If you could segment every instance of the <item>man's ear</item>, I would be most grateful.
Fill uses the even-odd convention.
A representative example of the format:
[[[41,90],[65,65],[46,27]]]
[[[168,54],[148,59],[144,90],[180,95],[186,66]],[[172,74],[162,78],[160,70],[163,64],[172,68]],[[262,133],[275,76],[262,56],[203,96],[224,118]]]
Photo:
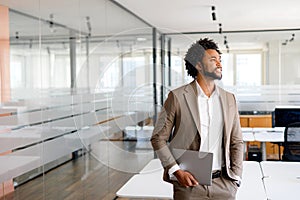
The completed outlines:
[[[200,62],[198,62],[195,67],[197,70],[198,71],[202,71],[202,67]]]

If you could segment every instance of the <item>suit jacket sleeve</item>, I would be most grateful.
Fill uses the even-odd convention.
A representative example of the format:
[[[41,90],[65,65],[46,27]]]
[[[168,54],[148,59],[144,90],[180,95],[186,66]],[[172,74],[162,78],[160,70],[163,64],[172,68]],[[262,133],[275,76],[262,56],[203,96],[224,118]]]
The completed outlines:
[[[235,177],[235,179],[239,179],[242,177],[243,159],[243,142],[242,133],[240,125],[238,110],[236,101],[234,95],[233,96],[235,104],[235,113],[233,122],[230,146],[230,151],[231,169],[235,175],[239,176],[237,177]]]
[[[152,137],[151,138],[151,143],[153,147],[154,150],[161,161],[163,166],[168,169],[174,165],[176,164],[176,162],[167,144],[168,141],[172,132],[173,127],[174,127],[176,115],[176,109],[178,105],[177,99],[176,98],[172,91],[171,91],[168,96],[160,113],[158,119],[154,128]]]

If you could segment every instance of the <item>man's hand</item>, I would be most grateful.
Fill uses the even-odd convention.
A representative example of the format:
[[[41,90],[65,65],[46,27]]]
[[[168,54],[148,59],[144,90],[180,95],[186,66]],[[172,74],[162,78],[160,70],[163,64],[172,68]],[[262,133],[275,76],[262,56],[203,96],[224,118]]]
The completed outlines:
[[[194,186],[198,185],[198,181],[196,180],[192,174],[187,171],[184,171],[180,169],[178,170],[173,173],[177,179],[180,185],[181,184],[183,186],[187,187]]]

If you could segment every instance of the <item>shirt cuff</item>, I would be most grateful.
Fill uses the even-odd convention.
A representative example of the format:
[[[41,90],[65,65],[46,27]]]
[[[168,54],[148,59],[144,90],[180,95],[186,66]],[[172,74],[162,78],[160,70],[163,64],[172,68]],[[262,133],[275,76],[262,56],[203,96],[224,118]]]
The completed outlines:
[[[175,165],[171,167],[168,171],[168,173],[170,177],[174,176],[173,173],[180,169],[179,165],[177,164],[175,164]]]

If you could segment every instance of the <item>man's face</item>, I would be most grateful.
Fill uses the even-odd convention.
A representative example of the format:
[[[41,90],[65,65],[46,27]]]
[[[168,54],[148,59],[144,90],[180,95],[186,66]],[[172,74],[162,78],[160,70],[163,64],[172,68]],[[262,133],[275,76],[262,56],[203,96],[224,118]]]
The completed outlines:
[[[221,57],[217,51],[212,49],[207,49],[201,63],[202,69],[202,73],[206,78],[210,78],[214,80],[217,79],[217,80],[221,80],[222,76],[222,72]]]

